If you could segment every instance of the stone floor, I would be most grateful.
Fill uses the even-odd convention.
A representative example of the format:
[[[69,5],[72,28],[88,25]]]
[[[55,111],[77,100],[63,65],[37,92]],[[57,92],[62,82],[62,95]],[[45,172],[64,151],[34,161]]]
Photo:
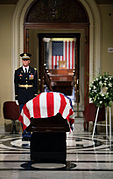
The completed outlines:
[[[0,179],[4,178],[13,179],[50,179],[58,179],[56,178],[63,179],[100,179],[113,179],[113,135],[112,137],[112,141],[106,140],[104,132],[95,136],[93,141],[91,137],[91,132],[84,132],[83,127],[83,119],[81,118],[76,120],[75,121],[75,128],[73,132],[67,134],[67,151],[66,164],[48,163],[32,163],[30,160],[30,143],[28,142],[22,141],[21,137],[21,133],[12,135],[4,132],[3,126],[0,127]]]

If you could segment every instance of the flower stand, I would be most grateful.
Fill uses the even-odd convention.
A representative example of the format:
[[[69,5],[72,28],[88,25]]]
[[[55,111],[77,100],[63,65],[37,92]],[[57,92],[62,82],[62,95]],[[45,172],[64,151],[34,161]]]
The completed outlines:
[[[111,141],[111,107],[106,107],[105,113],[106,123],[104,124],[97,124],[97,120],[99,111],[100,108],[98,106],[97,110],[94,124],[92,136],[92,140],[93,140],[95,132],[96,126],[98,125],[107,127],[106,128],[106,138],[110,140],[108,141]],[[108,133],[108,126],[109,128],[109,136]],[[108,123],[108,119],[109,117],[109,121]]]

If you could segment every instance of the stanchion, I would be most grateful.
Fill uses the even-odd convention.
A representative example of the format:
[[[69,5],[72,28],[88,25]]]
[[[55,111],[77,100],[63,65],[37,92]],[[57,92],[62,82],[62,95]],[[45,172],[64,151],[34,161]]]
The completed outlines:
[[[94,136],[97,123],[98,116],[99,110],[99,106],[97,109],[95,120],[93,131],[92,138],[93,141]]]
[[[93,140],[95,132],[95,130],[97,125],[101,126],[105,126],[106,128],[106,139],[108,139],[111,143],[111,107],[106,107],[105,114],[106,121],[105,125],[103,124],[97,124],[97,121],[99,112],[99,108],[98,106],[95,119],[94,128],[93,126],[92,140]],[[108,134],[108,126],[109,128],[109,137]],[[109,116],[109,123],[108,120],[108,114]]]
[[[111,107],[109,107],[109,137],[110,135],[109,139],[111,142],[111,132],[112,134],[111,125]]]

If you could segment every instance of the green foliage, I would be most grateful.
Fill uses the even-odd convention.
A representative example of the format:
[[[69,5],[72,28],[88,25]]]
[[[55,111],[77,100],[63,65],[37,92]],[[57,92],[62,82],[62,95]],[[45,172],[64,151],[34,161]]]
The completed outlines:
[[[111,106],[112,105],[113,97],[113,77],[107,73],[102,74],[104,75],[99,74],[90,85],[89,92],[89,97],[94,104],[99,107],[102,107],[103,105],[107,106]]]

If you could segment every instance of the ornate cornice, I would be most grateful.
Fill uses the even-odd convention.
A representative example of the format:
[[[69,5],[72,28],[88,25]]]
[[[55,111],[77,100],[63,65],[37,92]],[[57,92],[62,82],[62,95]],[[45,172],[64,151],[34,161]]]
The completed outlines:
[[[77,0],[73,1],[73,0],[38,0],[39,1],[34,1],[34,2],[27,12],[25,18],[25,23],[61,23],[88,23],[89,21],[89,19],[86,11],[83,5]]]

